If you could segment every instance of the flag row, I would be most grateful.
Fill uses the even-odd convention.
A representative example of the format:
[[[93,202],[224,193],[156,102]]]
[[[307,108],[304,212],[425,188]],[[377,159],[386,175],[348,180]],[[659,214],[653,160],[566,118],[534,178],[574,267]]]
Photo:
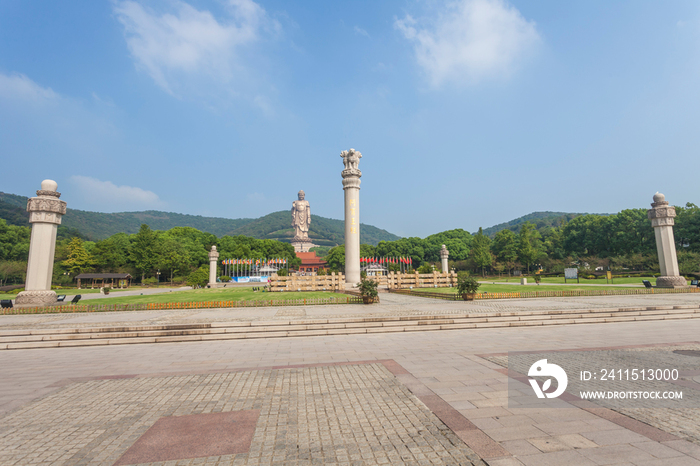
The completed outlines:
[[[256,265],[260,266],[273,265],[287,265],[287,258],[279,258],[277,259],[228,259],[222,260],[222,265]]]
[[[360,260],[361,263],[367,263],[390,264],[405,264],[412,265],[412,257],[361,257]]]

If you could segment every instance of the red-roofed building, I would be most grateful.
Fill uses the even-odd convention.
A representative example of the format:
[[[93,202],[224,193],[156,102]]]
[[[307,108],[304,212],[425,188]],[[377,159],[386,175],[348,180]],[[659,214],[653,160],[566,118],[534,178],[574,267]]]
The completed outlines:
[[[296,256],[301,259],[302,262],[299,268],[299,272],[318,272],[318,270],[322,268],[326,268],[327,262],[321,258],[317,257],[316,252],[295,252]]]

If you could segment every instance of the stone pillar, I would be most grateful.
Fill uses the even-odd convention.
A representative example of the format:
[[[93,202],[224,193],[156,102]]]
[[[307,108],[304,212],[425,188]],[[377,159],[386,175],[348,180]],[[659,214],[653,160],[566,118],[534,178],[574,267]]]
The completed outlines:
[[[209,284],[212,288],[216,285],[217,279],[217,265],[219,254],[215,245],[212,245],[211,250],[209,253],[209,261],[210,265],[209,272]]]
[[[657,279],[656,284],[657,287],[671,288],[683,287],[687,286],[687,282],[684,277],[680,276],[677,258],[673,231],[674,217],[676,216],[675,207],[669,205],[663,194],[657,192],[653,197],[652,209],[648,209],[648,217],[651,221],[655,234],[658,255],[661,274]]]
[[[346,287],[355,286],[360,280],[360,218],[359,195],[362,172],[358,169],[359,160],[362,156],[360,152],[351,149],[340,153],[345,165],[345,169],[341,172],[344,192],[345,236],[345,279]]]
[[[442,272],[445,273],[449,272],[448,267],[448,262],[449,252],[446,247],[447,246],[443,244],[441,248],[440,253]]]
[[[66,202],[58,200],[61,194],[56,191],[57,183],[52,180],[44,180],[41,184],[41,190],[37,190],[37,197],[28,199],[27,210],[30,214],[29,221],[32,225],[25,291],[19,293],[15,301],[17,305],[43,305],[56,303],[56,293],[51,288],[55,251],[57,228],[66,212]]]

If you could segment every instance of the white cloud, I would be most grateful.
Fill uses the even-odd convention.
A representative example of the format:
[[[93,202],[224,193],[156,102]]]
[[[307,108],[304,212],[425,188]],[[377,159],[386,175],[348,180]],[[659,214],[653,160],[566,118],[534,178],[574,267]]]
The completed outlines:
[[[78,189],[85,198],[85,201],[90,204],[101,204],[102,210],[100,211],[112,210],[114,206],[120,206],[120,208],[153,208],[163,206],[164,204],[156,193],[136,187],[126,186],[118,186],[110,181],[103,181],[89,177],[77,175],[72,175],[70,180]]]
[[[0,98],[38,102],[43,102],[56,100],[60,97],[51,88],[43,88],[26,76],[22,74],[5,75],[0,73]]]
[[[361,28],[358,26],[354,26],[354,30],[356,34],[362,35],[368,38],[370,37],[369,33],[365,30]]]
[[[413,45],[417,63],[423,68],[432,86],[437,87],[447,82],[474,83],[490,77],[508,76],[521,59],[533,50],[542,40],[533,22],[526,20],[516,8],[501,0],[458,0],[448,3],[434,18],[419,21],[408,15],[403,19],[396,20],[394,25]]]
[[[221,21],[208,11],[201,11],[182,1],[176,0],[170,1],[173,12],[160,14],[132,0],[114,0],[114,12],[124,28],[127,44],[131,54],[138,66],[146,70],[156,83],[168,92],[174,94],[181,75],[193,76],[204,75],[222,82],[230,81],[237,67],[243,66],[239,54],[241,48],[258,40],[262,31],[280,28],[278,23],[269,19],[264,9],[251,0],[226,0],[226,7],[231,17]]]

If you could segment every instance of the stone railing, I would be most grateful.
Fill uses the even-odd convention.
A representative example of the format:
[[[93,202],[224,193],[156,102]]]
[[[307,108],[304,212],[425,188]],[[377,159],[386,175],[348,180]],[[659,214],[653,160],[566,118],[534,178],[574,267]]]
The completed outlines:
[[[390,272],[387,276],[373,277],[368,277],[378,280],[380,288],[395,289],[418,288],[433,288],[456,287],[457,283],[457,274],[454,272],[441,272],[436,271],[428,274],[410,273],[400,273]]]
[[[345,278],[343,274],[337,273],[332,273],[329,275],[296,276],[295,275],[283,276],[272,275],[269,279],[269,283],[270,291],[274,292],[291,291],[334,291],[343,290],[345,286]]]

